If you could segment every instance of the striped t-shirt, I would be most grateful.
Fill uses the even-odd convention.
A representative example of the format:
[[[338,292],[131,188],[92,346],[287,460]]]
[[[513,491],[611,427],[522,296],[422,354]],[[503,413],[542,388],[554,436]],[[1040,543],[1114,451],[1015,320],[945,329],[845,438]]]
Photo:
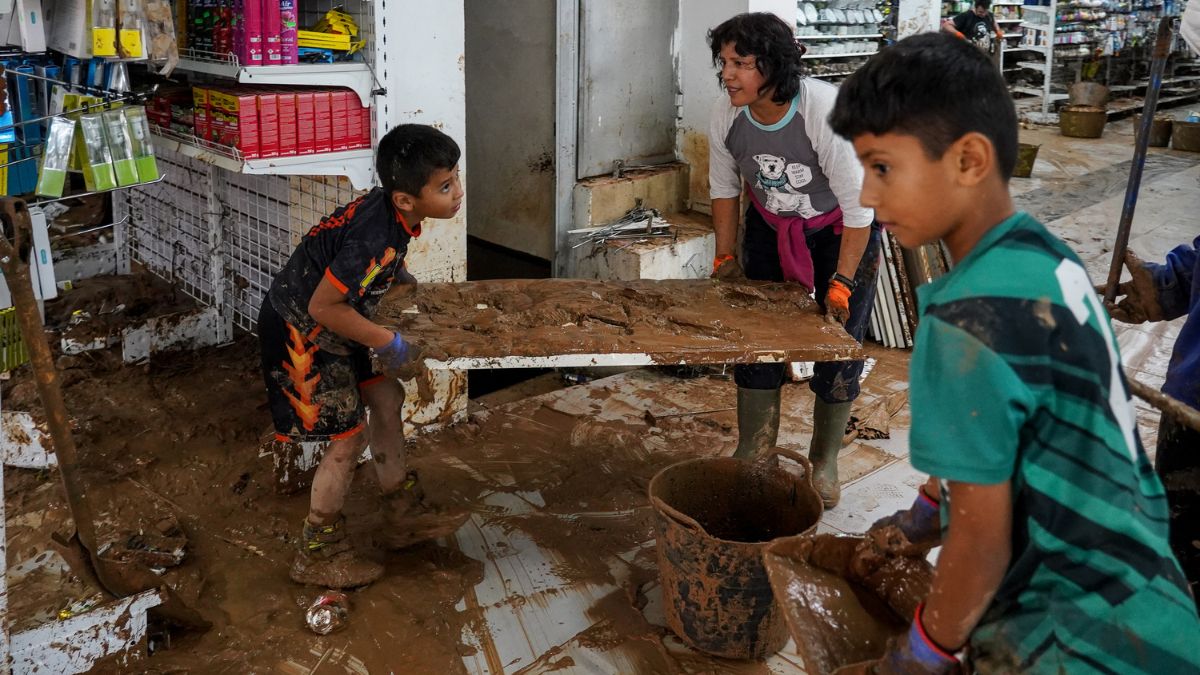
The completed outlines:
[[[911,456],[914,467],[944,480],[987,485],[1011,481],[1013,501],[1012,559],[996,595],[970,639],[970,654],[979,672],[1092,673],[1179,673],[1200,671],[1200,619],[1184,578],[1168,544],[1168,509],[1164,491],[1142,447],[1109,320],[1078,257],[1029,215],[1020,212],[994,227],[949,274],[919,289],[920,319],[911,365]],[[952,506],[943,498],[943,525],[953,528]]]

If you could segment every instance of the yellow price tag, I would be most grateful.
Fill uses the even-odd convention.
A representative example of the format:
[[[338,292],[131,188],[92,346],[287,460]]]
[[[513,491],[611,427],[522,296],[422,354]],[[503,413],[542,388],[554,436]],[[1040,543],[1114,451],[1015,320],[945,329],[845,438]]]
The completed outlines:
[[[127,58],[143,58],[143,48],[141,31],[136,29],[122,29],[120,32],[121,51],[123,56]]]
[[[93,56],[101,57],[116,56],[116,32],[115,28],[95,27],[92,30],[93,43],[92,48]]]

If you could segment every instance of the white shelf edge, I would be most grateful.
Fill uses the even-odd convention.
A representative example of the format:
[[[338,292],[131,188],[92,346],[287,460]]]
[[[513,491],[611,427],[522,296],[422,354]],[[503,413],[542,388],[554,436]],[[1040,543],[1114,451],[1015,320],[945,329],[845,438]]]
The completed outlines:
[[[796,37],[802,42],[810,40],[816,41],[827,40],[840,40],[863,39],[877,39],[882,37],[882,34],[877,33],[875,34],[849,35],[797,35]]]
[[[347,176],[356,190],[370,189],[374,184],[374,152],[369,148],[296,156],[241,160],[221,154],[215,151],[187,143],[177,139],[152,134],[154,145],[236,173],[251,175],[334,175]]]
[[[245,84],[319,86],[341,86],[354,90],[364,107],[371,106],[374,87],[373,75],[368,65],[364,63],[302,64],[270,66],[242,66],[231,63],[185,59],[180,59],[177,69],[232,79]]]
[[[801,59],[833,59],[857,57],[868,56],[872,56],[878,53],[878,50],[870,52],[838,53],[826,54],[805,54]]]
[[[996,23],[1020,23],[1024,20],[1020,19],[998,19]]]
[[[1046,63],[1023,61],[1019,61],[1016,65],[1021,68],[1026,68],[1040,71],[1045,72],[1046,68]]]

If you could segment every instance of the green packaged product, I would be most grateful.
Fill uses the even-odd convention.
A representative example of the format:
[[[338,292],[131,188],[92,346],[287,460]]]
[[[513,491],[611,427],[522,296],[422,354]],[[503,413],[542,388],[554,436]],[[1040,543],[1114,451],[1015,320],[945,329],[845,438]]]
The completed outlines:
[[[123,108],[102,113],[106,135],[111,156],[116,179],[118,186],[130,186],[138,183],[138,174],[135,162],[131,137]]]
[[[80,132],[82,137],[81,158],[86,188],[90,192],[111,190],[117,187],[116,179],[109,147],[105,132],[102,114],[81,115],[79,119]]]
[[[143,183],[154,181],[161,176],[158,168],[147,116],[143,107],[130,107],[125,109],[125,116],[128,126],[133,149],[133,155],[137,170],[138,180]]]
[[[35,193],[40,196],[57,198],[62,196],[66,179],[75,127],[75,121],[64,117],[55,117],[50,120]]]

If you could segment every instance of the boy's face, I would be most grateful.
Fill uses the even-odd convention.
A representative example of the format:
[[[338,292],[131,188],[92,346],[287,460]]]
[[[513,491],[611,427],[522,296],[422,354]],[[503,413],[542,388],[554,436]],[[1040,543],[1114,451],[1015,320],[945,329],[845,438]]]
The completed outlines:
[[[719,58],[721,80],[730,98],[731,105],[735,107],[748,106],[764,96],[769,96],[771,92],[759,93],[766,80],[762,73],[758,70],[756,57],[738,55],[735,43],[726,43],[721,48]]]
[[[939,160],[931,160],[916,137],[902,133],[868,134],[854,137],[853,144],[864,169],[864,180],[860,198],[861,205],[875,209],[877,220],[891,231],[903,246],[911,248],[943,238],[953,228],[956,221],[956,199],[960,193],[960,172],[953,146]]]
[[[461,183],[459,167],[457,165],[449,169],[435,169],[419,195],[414,196],[401,192],[393,192],[393,202],[398,209],[412,213],[420,220],[425,218],[446,219],[452,218],[461,210],[462,202],[465,193]]]
[[[979,6],[975,6],[974,11],[975,15],[981,18],[986,17],[989,11],[988,7]]]

